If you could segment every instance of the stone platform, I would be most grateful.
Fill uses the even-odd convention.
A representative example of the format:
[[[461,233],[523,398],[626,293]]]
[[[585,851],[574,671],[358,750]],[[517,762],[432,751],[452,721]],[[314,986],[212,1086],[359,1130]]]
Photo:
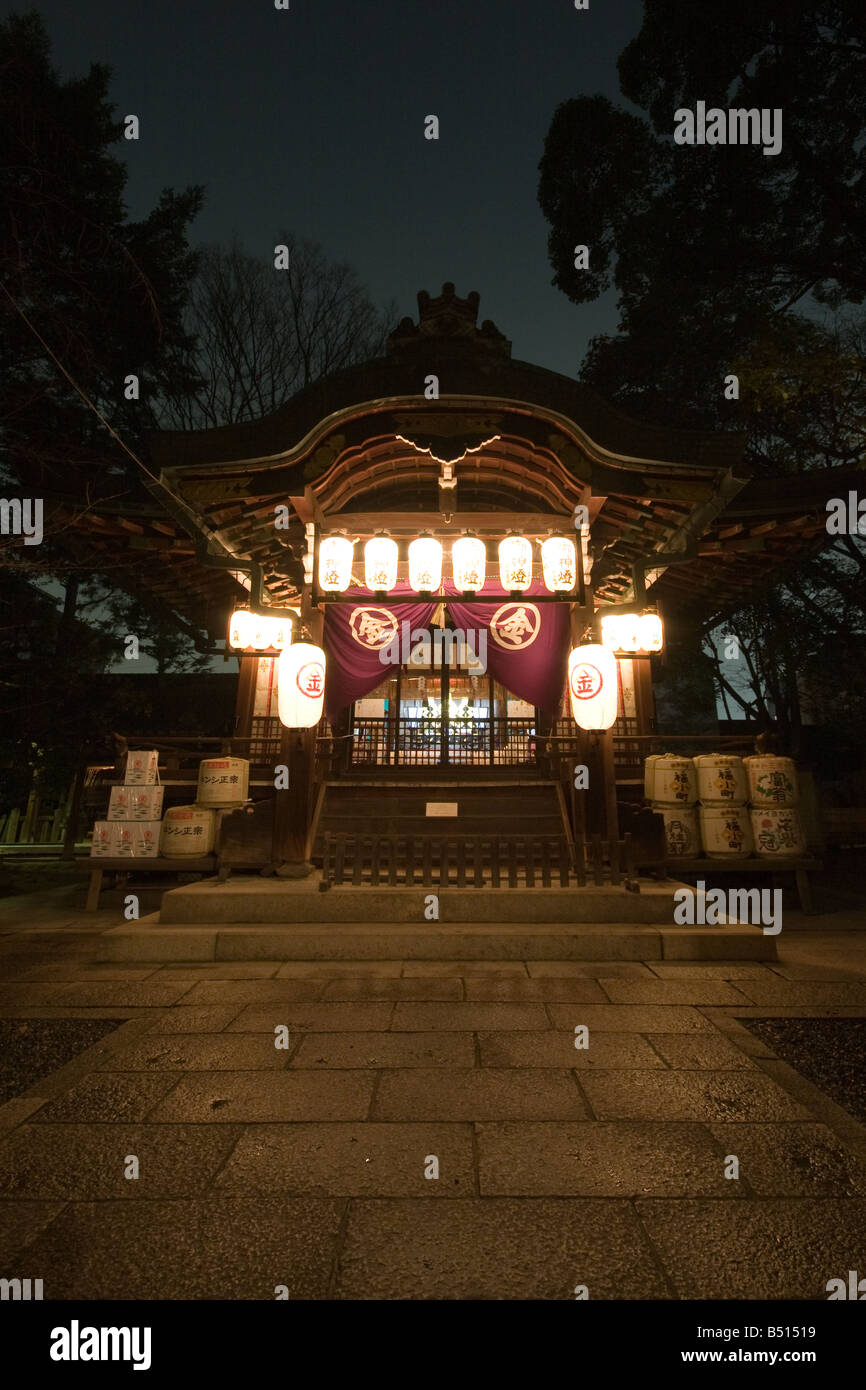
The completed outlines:
[[[642,881],[640,894],[609,886],[579,889],[335,888],[319,892],[320,874],[301,880],[235,876],[225,882],[211,879],[165,892],[161,912],[111,928],[100,936],[99,960],[120,962],[179,961],[498,960],[776,960],[776,939],[753,926],[680,927],[673,924],[675,882]],[[431,895],[435,900],[439,918],[430,921]]]
[[[340,886],[320,891],[321,875],[318,871],[300,880],[233,876],[223,883],[214,878],[168,890],[162,899],[161,922],[165,925],[195,924],[402,923],[415,926],[429,921],[430,898],[436,898],[439,923],[634,923],[642,925],[673,924],[675,882],[642,881],[640,893],[630,893],[619,887],[551,888],[468,888]]]

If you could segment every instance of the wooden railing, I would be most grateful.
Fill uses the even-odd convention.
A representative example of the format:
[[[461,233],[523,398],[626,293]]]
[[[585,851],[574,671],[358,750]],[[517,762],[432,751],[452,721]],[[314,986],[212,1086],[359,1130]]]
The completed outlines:
[[[637,890],[629,835],[620,841],[606,842],[598,835],[576,845],[573,865],[570,848],[564,836],[538,837],[404,837],[352,836],[327,832],[323,842],[323,887],[347,885],[502,888],[562,887],[612,884]]]
[[[446,720],[440,717],[424,719],[355,718],[352,723],[353,744],[351,766],[429,766],[447,763],[453,766],[512,766],[530,764],[535,760],[536,738],[535,721],[504,716],[460,719],[451,716]]]

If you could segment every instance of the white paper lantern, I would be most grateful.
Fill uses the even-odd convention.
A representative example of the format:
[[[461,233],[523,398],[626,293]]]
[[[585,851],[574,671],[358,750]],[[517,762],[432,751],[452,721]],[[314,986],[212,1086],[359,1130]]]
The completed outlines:
[[[415,591],[428,593],[440,588],[442,573],[442,548],[440,542],[433,537],[423,536],[411,541],[408,550],[410,587]]]
[[[452,545],[452,574],[455,586],[462,593],[480,591],[484,585],[486,574],[486,546],[480,538],[471,536],[462,536]]]
[[[396,586],[398,562],[398,548],[395,541],[386,536],[375,536],[366,542],[364,553],[366,587],[375,592],[389,592]]]
[[[354,544],[344,536],[329,536],[322,539],[319,548],[318,577],[319,587],[324,593],[345,591],[350,585],[354,550]]]
[[[290,616],[276,616],[258,614],[250,610],[241,609],[232,614],[229,627],[229,646],[236,650],[254,650],[258,651],[273,650],[280,651],[291,642],[292,620]]]
[[[611,651],[620,651],[634,653],[641,651],[641,632],[639,614],[610,614],[601,618],[602,644]]]
[[[618,703],[616,658],[610,649],[600,644],[588,644],[572,649],[568,664],[568,679],[572,713],[577,724],[584,730],[602,730],[610,728],[616,720]]]
[[[576,549],[573,541],[569,538],[561,536],[550,536],[541,544],[544,584],[550,592],[567,592],[572,590],[576,582]]]
[[[647,612],[642,614],[611,614],[602,617],[601,624],[603,645],[614,651],[633,653],[645,653],[661,651],[663,646],[663,627],[660,617],[654,613]]]
[[[309,728],[317,725],[322,715],[325,686],[326,658],[322,648],[308,642],[297,642],[289,646],[280,654],[278,665],[278,711],[281,724],[289,728]]]
[[[641,615],[639,623],[641,650],[648,652],[660,652],[663,647],[663,626],[661,618],[658,614],[648,612]]]
[[[532,544],[527,538],[519,536],[507,536],[499,544],[499,559],[500,581],[503,588],[510,592],[522,592],[530,587],[532,580]]]
[[[230,620],[228,641],[231,648],[241,650],[251,647],[252,615],[248,609],[239,609],[232,613]]]

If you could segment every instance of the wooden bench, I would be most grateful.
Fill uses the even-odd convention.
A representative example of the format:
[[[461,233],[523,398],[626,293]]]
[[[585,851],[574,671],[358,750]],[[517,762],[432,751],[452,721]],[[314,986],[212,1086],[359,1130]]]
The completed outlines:
[[[81,866],[86,866],[90,873],[89,884],[85,908],[88,912],[97,910],[103,885],[103,876],[107,871],[116,874],[116,886],[121,886],[130,875],[141,873],[185,873],[214,874],[217,868],[217,856],[212,854],[204,856],[144,858],[126,857],[79,857],[77,863]]]
[[[735,873],[754,873],[775,874],[789,872],[794,874],[801,907],[807,915],[815,915],[807,872],[822,868],[822,861],[809,855],[801,857],[773,860],[748,857],[734,859],[701,857],[697,858],[669,857],[666,861],[666,872],[669,877],[675,877],[683,873],[689,874],[704,873],[716,874]]]

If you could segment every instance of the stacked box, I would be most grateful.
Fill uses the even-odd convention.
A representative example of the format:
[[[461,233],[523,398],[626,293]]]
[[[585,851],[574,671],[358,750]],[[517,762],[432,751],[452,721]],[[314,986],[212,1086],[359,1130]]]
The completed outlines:
[[[165,790],[158,783],[158,752],[154,750],[131,750],[127,756],[125,784],[111,788],[107,820],[95,823],[91,845],[91,858],[155,858],[159,853],[160,821]]]
[[[116,822],[98,821],[94,824],[91,847],[91,857],[115,857],[117,852],[118,832],[119,827]]]
[[[130,750],[127,755],[125,785],[156,785],[158,781],[158,752],[154,750]]]
[[[109,821],[129,821],[146,822],[159,821],[162,815],[164,792],[163,786],[125,785],[112,788],[108,816]]]

